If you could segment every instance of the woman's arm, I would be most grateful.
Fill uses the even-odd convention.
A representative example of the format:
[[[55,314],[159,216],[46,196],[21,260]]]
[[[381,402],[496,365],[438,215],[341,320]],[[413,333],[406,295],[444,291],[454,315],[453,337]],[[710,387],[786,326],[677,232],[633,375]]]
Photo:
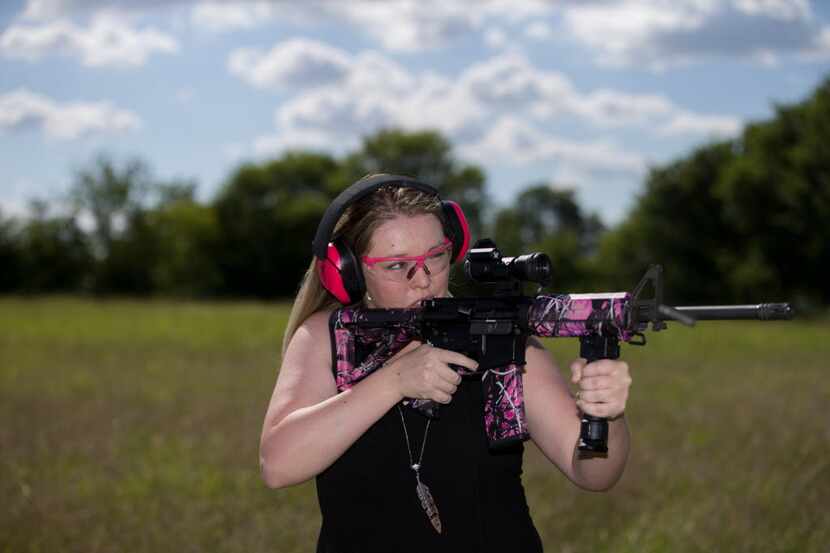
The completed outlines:
[[[551,355],[535,338],[531,338],[526,353],[526,370],[523,383],[528,426],[532,439],[549,460],[559,468],[570,480],[583,489],[594,491],[604,491],[611,488],[621,477],[629,452],[629,434],[625,419],[621,414],[627,397],[627,391],[629,383],[627,364],[619,361],[605,361],[589,365],[590,370],[586,370],[583,362],[575,362],[572,366],[576,377],[590,379],[583,382],[583,386],[596,384],[596,377],[610,379],[615,386],[624,386],[624,396],[620,402],[620,392],[615,393],[615,405],[620,414],[610,413],[614,419],[609,421],[608,457],[581,455],[577,448],[580,425],[579,409]],[[591,411],[595,407],[585,407]]]
[[[332,356],[328,325],[329,313],[317,312],[300,326],[289,343],[265,418],[260,441],[260,462],[263,478],[269,487],[277,488],[300,483],[320,473],[338,458],[375,422],[401,399],[393,382],[394,374],[380,369],[350,389],[338,394],[332,372],[331,360]]]
[[[338,394],[331,366],[332,353],[328,324],[329,314],[321,312],[313,315],[299,327],[286,350],[283,362],[265,419],[260,442],[260,461],[263,477],[267,485],[276,488],[300,483],[322,472],[344,453],[368,428],[405,397],[432,400],[445,404],[450,402],[461,380],[460,376],[448,366],[450,362],[476,370],[477,363],[461,354],[413,341],[376,371],[347,390]]]

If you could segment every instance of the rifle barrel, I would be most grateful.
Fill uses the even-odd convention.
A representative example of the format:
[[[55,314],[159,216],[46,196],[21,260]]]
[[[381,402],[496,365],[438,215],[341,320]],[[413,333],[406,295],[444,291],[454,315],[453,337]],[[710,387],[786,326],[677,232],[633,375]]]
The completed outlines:
[[[743,320],[747,319],[764,320],[788,320],[793,318],[794,311],[789,303],[764,303],[751,305],[726,305],[704,306],[677,306],[673,308],[698,320]]]

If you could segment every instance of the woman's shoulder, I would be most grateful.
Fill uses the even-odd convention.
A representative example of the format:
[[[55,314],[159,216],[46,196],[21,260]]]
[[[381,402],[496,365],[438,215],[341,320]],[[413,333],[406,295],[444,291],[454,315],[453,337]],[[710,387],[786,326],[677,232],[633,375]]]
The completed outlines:
[[[327,308],[316,312],[309,316],[298,328],[298,332],[302,331],[309,334],[311,337],[316,338],[323,336],[328,335],[329,331],[329,323],[331,315],[337,308]]]
[[[283,356],[283,369],[296,366],[303,367],[302,372],[307,376],[309,372],[308,366],[319,366],[323,374],[329,374],[331,363],[332,347],[329,332],[329,318],[334,309],[326,309],[315,312],[305,319],[297,328],[293,334]]]

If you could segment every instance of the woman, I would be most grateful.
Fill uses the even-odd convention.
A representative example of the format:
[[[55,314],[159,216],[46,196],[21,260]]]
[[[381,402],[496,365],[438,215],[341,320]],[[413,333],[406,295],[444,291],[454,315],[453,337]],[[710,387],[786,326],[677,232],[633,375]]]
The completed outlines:
[[[378,175],[360,180],[332,203],[315,238],[315,257],[302,283],[285,332],[282,365],[264,423],[260,447],[262,472],[266,484],[277,489],[316,478],[323,521],[317,550],[326,552],[481,551],[542,551],[542,544],[530,518],[521,480],[522,443],[497,451],[490,450],[483,427],[481,378],[462,378],[449,364],[474,372],[478,363],[464,355],[413,341],[374,372],[339,394],[335,379],[336,356],[332,312],[346,304],[375,308],[413,308],[425,299],[448,296],[450,263],[462,257],[469,238],[462,212],[453,202],[442,202],[431,187],[405,177]],[[628,432],[623,414],[631,381],[625,362],[602,360],[586,365],[582,359],[571,364],[572,382],[578,385],[577,400],[573,398],[551,355],[534,339],[527,348],[523,379],[527,427],[531,437],[546,457],[576,485],[587,490],[607,490],[621,477],[628,452]],[[608,457],[583,457],[578,452],[579,412],[609,418]],[[399,404],[408,398],[432,400],[441,404],[440,418],[433,420]]]

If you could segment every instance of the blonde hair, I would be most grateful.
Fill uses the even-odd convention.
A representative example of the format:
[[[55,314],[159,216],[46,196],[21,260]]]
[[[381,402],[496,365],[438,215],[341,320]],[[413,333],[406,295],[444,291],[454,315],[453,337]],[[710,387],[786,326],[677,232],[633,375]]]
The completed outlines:
[[[366,253],[370,248],[371,239],[376,229],[382,224],[400,215],[413,216],[433,213],[441,222],[446,234],[446,224],[443,217],[440,198],[417,189],[391,185],[380,188],[348,207],[336,225],[332,239],[342,238],[352,249],[358,258]],[[290,314],[283,338],[282,349],[283,355],[296,330],[315,312],[333,310],[342,304],[323,287],[317,271],[318,260],[314,256],[302,280]],[[368,175],[359,182],[379,175]]]

